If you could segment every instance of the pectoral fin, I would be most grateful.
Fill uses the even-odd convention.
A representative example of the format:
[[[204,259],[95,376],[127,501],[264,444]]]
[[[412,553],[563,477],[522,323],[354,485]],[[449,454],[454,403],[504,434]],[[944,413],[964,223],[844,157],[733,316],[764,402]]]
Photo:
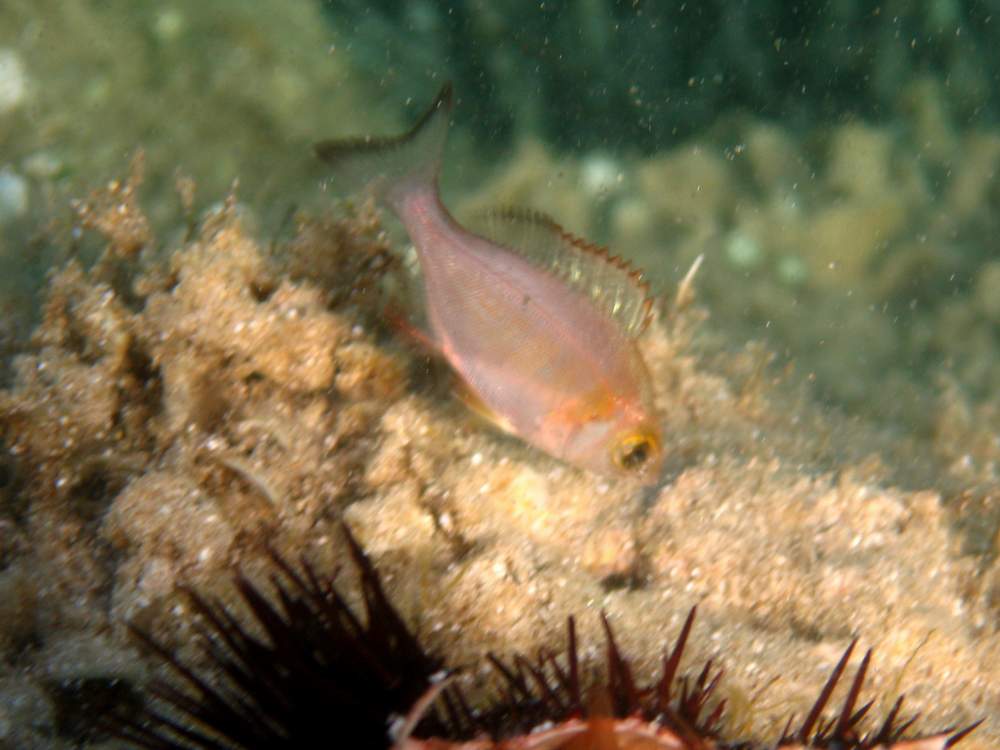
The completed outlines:
[[[426,354],[434,356],[441,356],[441,350],[440,346],[431,334],[427,332],[414,323],[398,305],[389,303],[383,314],[387,323],[407,341]]]
[[[494,410],[487,404],[482,399],[467,383],[456,376],[456,385],[454,391],[457,398],[462,401],[469,410],[501,431],[512,435],[516,434],[514,427],[508,419]]]

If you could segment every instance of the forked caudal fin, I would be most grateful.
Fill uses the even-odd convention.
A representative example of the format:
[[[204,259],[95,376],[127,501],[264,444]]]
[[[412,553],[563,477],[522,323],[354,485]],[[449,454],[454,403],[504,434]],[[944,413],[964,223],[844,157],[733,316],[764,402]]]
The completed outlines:
[[[332,179],[335,190],[344,195],[368,191],[377,199],[391,204],[418,184],[434,184],[438,177],[452,106],[452,87],[450,82],[444,84],[432,104],[409,131],[398,137],[366,137],[323,141],[314,146],[314,153],[332,168]]]

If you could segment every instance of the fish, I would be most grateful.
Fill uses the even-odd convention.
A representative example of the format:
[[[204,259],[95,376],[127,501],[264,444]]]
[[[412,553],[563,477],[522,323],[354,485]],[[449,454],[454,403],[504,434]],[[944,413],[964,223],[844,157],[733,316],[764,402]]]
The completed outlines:
[[[527,209],[500,209],[486,213],[473,228],[461,225],[441,201],[438,184],[454,99],[451,83],[446,83],[428,108],[407,133],[393,137],[364,137],[322,141],[314,146],[315,155],[325,163],[333,189],[347,193],[367,193],[398,216],[414,247],[422,273],[426,328],[419,337],[455,371],[465,403],[502,430],[568,464],[607,477],[628,478],[649,486],[658,482],[664,457],[662,420],[656,408],[650,373],[636,342],[651,320],[654,302],[640,272],[605,248],[571,234],[548,215]]]

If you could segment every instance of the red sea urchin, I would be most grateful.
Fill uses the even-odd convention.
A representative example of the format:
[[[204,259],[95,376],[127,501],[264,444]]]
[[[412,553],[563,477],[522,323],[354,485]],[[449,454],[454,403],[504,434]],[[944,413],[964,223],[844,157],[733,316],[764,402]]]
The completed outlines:
[[[898,699],[879,729],[865,733],[860,725],[873,703],[856,708],[872,653],[866,652],[837,716],[825,722],[820,719],[856,645],[856,640],[846,649],[802,724],[792,732],[790,720],[777,745],[721,739],[718,730],[726,703],[722,699],[707,711],[723,672],[713,672],[710,660],[693,680],[676,674],[696,615],[693,607],[672,649],[665,654],[659,678],[653,686],[638,688],[628,662],[618,649],[610,626],[604,618],[608,661],[606,683],[591,688],[585,701],[579,675],[575,631],[572,617],[569,622],[565,667],[551,654],[541,653],[534,662],[518,656],[509,666],[494,657],[489,658],[506,685],[506,697],[483,715],[472,714],[453,692],[432,687],[415,711],[424,710],[430,696],[441,691],[449,727],[468,735],[471,727],[477,727],[476,739],[462,742],[401,737],[392,750],[751,750],[767,748],[782,750],[942,750],[955,745],[979,724],[909,740],[901,739],[917,717],[898,723],[903,698]],[[416,724],[417,715],[412,715],[408,724]]]
[[[134,746],[154,750],[255,750],[317,746],[413,750],[807,750],[944,750],[955,745],[979,724],[913,739],[903,739],[915,719],[900,721],[900,698],[879,727],[866,732],[861,725],[873,703],[856,708],[872,653],[866,653],[835,718],[821,718],[856,646],[849,645],[803,722],[793,731],[791,720],[776,745],[732,740],[719,734],[726,701],[713,698],[722,675],[709,661],[696,676],[677,674],[696,612],[692,608],[653,685],[640,687],[605,618],[608,669],[603,683],[587,686],[581,678],[574,620],[569,618],[567,649],[562,657],[543,650],[535,659],[488,657],[498,676],[499,697],[489,705],[474,709],[452,681],[439,679],[442,661],[425,652],[386,597],[374,568],[346,528],[345,535],[360,578],[365,611],[364,622],[353,612],[330,579],[321,579],[306,561],[297,570],[274,553],[273,598],[239,575],[236,586],[257,625],[248,629],[228,610],[189,591],[190,600],[203,619],[204,650],[221,681],[197,674],[149,636],[135,632],[176,673],[174,682],[156,682],[150,690],[152,699],[138,715],[113,717],[113,734]],[[265,640],[251,634],[255,629],[265,633]],[[388,727],[397,724],[394,739]]]

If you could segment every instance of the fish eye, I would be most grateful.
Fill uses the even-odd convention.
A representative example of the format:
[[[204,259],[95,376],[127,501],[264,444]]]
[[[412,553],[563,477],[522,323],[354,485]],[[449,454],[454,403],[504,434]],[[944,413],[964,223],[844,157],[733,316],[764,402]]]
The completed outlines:
[[[612,452],[612,459],[616,467],[622,470],[630,472],[641,470],[653,456],[658,449],[658,440],[651,434],[644,432],[637,432],[625,435],[616,442]]]

